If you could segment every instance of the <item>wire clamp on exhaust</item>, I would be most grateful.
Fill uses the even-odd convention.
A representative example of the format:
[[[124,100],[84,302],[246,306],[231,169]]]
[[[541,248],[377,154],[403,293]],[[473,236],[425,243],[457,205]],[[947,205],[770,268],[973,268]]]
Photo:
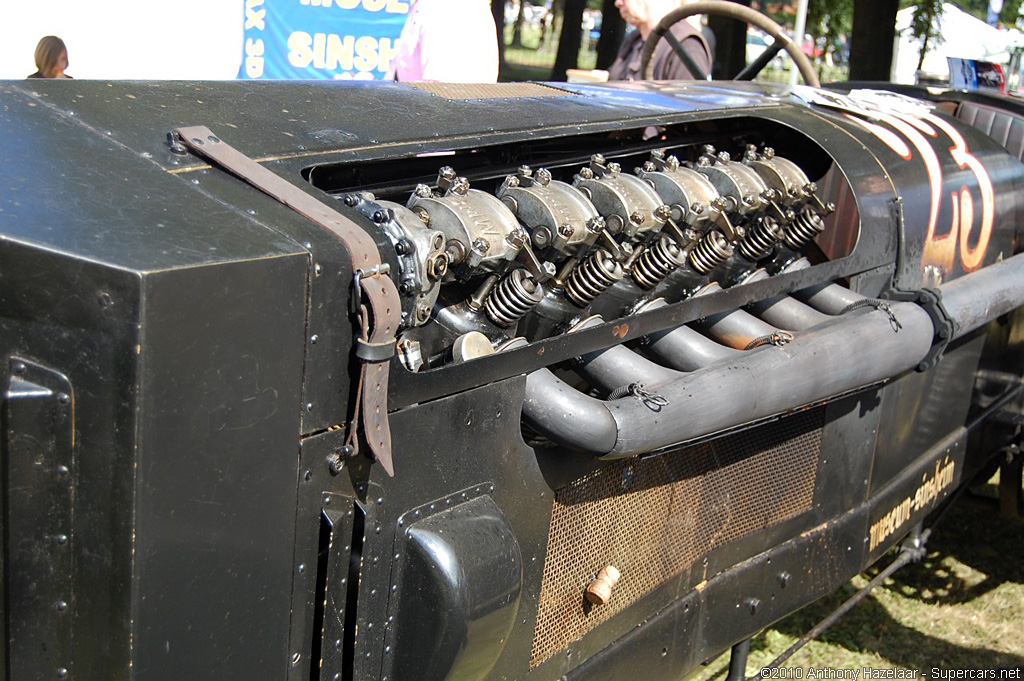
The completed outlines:
[[[751,350],[766,345],[771,345],[777,347],[781,347],[792,341],[794,337],[791,333],[784,331],[778,331],[753,339],[743,350]]]
[[[616,400],[631,395],[637,398],[647,407],[652,411],[659,412],[661,409],[669,404],[669,400],[660,394],[655,392],[646,390],[642,383],[635,382],[620,387],[612,391],[607,398],[610,400]]]
[[[888,316],[889,322],[895,333],[902,329],[902,325],[896,317],[891,306],[887,301],[876,299],[867,298],[852,303],[841,310],[840,315],[844,314],[853,310],[869,307],[882,311]]]

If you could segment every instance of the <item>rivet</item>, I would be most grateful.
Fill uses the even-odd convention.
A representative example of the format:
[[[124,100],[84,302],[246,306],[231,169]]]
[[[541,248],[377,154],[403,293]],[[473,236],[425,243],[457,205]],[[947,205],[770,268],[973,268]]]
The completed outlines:
[[[57,473],[61,476],[65,476],[69,474],[69,470],[67,466],[61,465],[57,467]]]
[[[292,657],[292,661],[291,661],[293,666],[298,664],[300,662],[301,658],[301,654],[299,653],[295,653]]]
[[[69,395],[66,393],[62,392],[58,394],[58,401],[63,404],[66,404],[69,400]]]
[[[68,677],[68,670],[65,668],[58,668],[56,672],[57,678],[64,679]]]
[[[61,612],[65,611],[67,609],[68,605],[66,601],[60,600],[56,602],[56,609]]]
[[[304,573],[306,568],[305,564],[299,564],[298,569],[299,573]]]
[[[67,543],[68,539],[67,535],[63,534],[59,534],[56,536],[56,540],[58,544],[62,545]]]

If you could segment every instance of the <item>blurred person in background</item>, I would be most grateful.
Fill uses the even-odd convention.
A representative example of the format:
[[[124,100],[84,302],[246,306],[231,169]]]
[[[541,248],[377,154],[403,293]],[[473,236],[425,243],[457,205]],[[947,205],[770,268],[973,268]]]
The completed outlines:
[[[37,45],[34,56],[37,71],[27,78],[54,78],[64,79],[72,78],[64,73],[69,64],[65,43],[58,36],[44,36]]]
[[[681,5],[678,0],[615,0],[615,4],[625,22],[637,28],[626,36],[615,61],[609,68],[609,80],[639,80],[644,77],[640,70],[643,46],[646,39],[664,16]],[[682,20],[673,25],[671,31],[703,74],[710,74],[712,62],[711,50],[701,31],[688,21]],[[653,78],[657,80],[691,80],[695,78],[666,40],[662,39],[657,45],[652,60],[654,65]]]
[[[496,82],[498,75],[498,50],[496,29],[488,0],[412,0],[408,17],[398,41],[397,52],[391,63],[387,78],[402,81],[429,81],[475,83]]]

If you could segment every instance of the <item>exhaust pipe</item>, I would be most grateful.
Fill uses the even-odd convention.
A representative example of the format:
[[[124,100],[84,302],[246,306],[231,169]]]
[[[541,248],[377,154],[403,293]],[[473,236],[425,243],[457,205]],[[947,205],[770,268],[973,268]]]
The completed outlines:
[[[781,347],[767,346],[722,359],[702,369],[644,388],[659,398],[656,402],[631,395],[606,402],[582,395],[542,369],[529,376],[523,415],[534,428],[556,442],[607,458],[620,458],[649,452],[788,411],[889,378],[914,368],[928,355],[937,331],[928,313],[915,303],[890,302],[888,311],[867,307],[853,310],[820,325]],[[954,324],[955,339],[1024,304],[1024,253],[941,286],[945,307]],[[816,287],[833,298],[845,297],[828,287]]]
[[[743,351],[723,345],[684,325],[676,328],[649,334],[648,351],[672,368],[681,371],[694,371],[719,361],[740,356]],[[667,305],[664,299],[657,298],[638,310],[639,312],[661,308]]]

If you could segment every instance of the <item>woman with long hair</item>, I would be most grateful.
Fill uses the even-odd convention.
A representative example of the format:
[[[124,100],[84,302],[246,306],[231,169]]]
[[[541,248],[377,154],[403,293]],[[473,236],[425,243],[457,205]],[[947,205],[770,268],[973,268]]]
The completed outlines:
[[[39,42],[35,51],[35,63],[38,70],[27,78],[71,78],[64,73],[68,66],[67,50],[65,44],[58,36],[45,36]]]

